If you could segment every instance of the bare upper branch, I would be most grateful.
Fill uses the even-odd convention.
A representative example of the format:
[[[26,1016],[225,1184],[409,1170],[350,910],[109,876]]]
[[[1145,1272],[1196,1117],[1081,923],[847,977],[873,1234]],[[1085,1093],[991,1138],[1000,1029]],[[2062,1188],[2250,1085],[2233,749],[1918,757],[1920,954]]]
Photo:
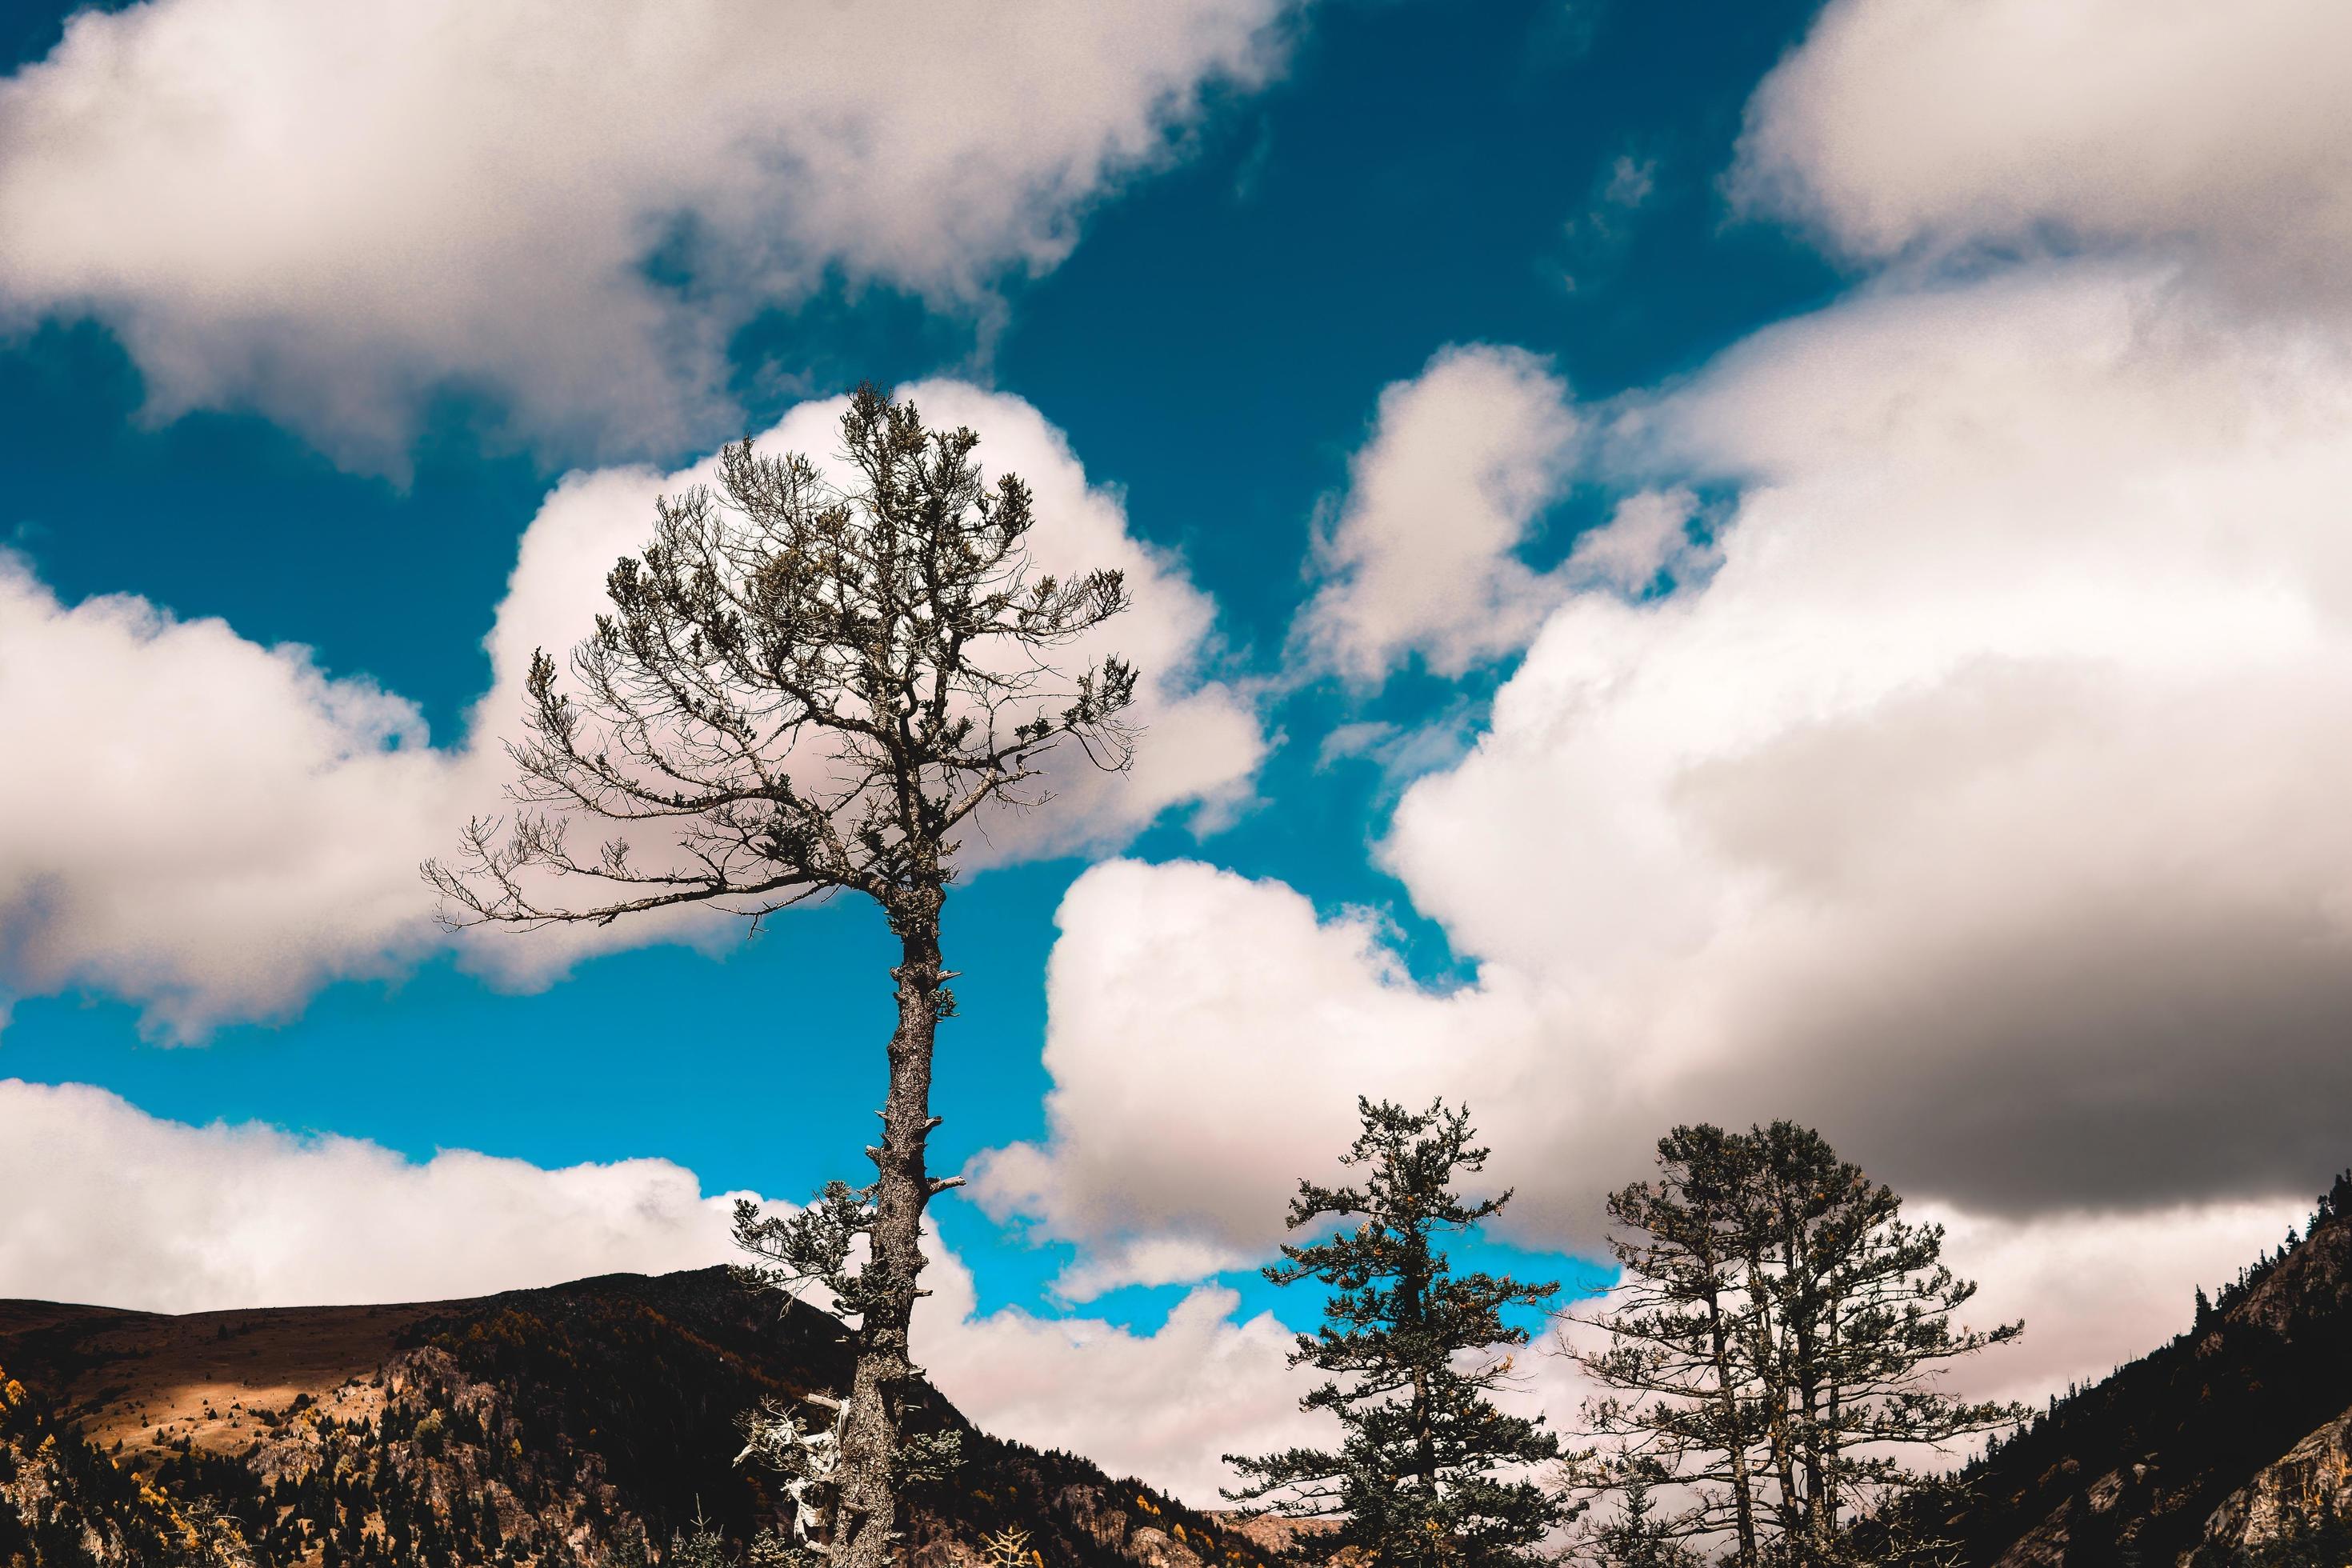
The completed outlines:
[[[1137,670],[1116,655],[1066,669],[1067,647],[1128,607],[1125,580],[1113,569],[1066,577],[1039,571],[1027,552],[1033,498],[1017,477],[982,479],[971,430],[927,430],[914,407],[866,387],[844,416],[845,456],[859,478],[856,489],[835,488],[801,455],[762,455],[742,441],[721,451],[717,482],[657,502],[652,541],[607,574],[608,606],[567,663],[536,653],[526,684],[525,739],[509,744],[519,808],[508,820],[470,824],[454,862],[425,865],[448,923],[598,921],[677,904],[708,903],[755,916],[835,890],[863,891],[891,909],[936,897],[952,873],[956,827],[992,802],[1038,805],[1044,755],[1066,740],[1108,770],[1129,765]],[[569,848],[569,826],[593,817],[626,829],[589,857]]]

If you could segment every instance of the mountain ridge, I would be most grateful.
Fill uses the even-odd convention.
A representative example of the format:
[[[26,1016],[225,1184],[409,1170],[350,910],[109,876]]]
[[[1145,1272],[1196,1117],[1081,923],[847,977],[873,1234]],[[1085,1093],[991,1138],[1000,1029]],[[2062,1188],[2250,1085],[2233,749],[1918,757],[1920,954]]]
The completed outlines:
[[[737,1417],[758,1401],[841,1388],[850,1363],[841,1324],[805,1304],[752,1296],[723,1268],[655,1277],[618,1274],[456,1301],[164,1314],[38,1301],[0,1301],[0,1564],[236,1564],[245,1568],[595,1568],[667,1561],[673,1538],[705,1520],[737,1552],[785,1512],[769,1476],[734,1465]],[[1267,1568],[1269,1552],[1248,1533],[1130,1479],[1111,1479],[1084,1458],[990,1437],[927,1390],[931,1418],[963,1436],[965,1461],[948,1479],[919,1489],[906,1539],[917,1568],[953,1568],[978,1559],[983,1536],[1012,1524],[1027,1531],[1042,1568]]]
[[[2323,1196],[2305,1233],[2251,1268],[2212,1304],[2203,1301],[2192,1328],[2094,1384],[2073,1392],[1962,1472],[1964,1503],[1941,1521],[1968,1563],[1986,1568],[2074,1568],[2079,1564],[2140,1564],[2144,1568],[2234,1568],[2242,1563],[2320,1562],[2321,1535],[2352,1518],[2352,1172]],[[2294,1555],[2300,1541],[2312,1542],[2312,1555]],[[2325,1559],[2336,1568],[2352,1553]]]

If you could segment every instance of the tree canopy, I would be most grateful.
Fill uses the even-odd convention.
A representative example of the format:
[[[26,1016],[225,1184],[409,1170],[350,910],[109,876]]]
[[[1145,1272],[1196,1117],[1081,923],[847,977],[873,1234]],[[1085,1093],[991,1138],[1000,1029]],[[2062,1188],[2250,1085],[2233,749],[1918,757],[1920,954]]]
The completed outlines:
[[[1264,1271],[1276,1285],[1319,1279],[1329,1290],[1319,1331],[1300,1336],[1290,1361],[1334,1374],[1303,1398],[1302,1408],[1331,1412],[1345,1433],[1337,1450],[1298,1448],[1257,1458],[1227,1457],[1246,1480],[1227,1497],[1289,1517],[1332,1520],[1332,1529],[1301,1537],[1301,1546],[1322,1560],[1357,1550],[1395,1568],[1501,1568],[1537,1561],[1538,1542],[1567,1515],[1567,1504],[1527,1471],[1557,1458],[1559,1446],[1540,1418],[1507,1414],[1494,1403],[1528,1332],[1505,1317],[1506,1309],[1543,1305],[1559,1287],[1481,1272],[1455,1274],[1441,1244],[1503,1211],[1510,1193],[1472,1201],[1455,1192],[1457,1176],[1483,1170],[1488,1151],[1475,1145],[1466,1110],[1449,1110],[1441,1100],[1421,1113],[1360,1100],[1362,1131],[1342,1162],[1365,1173],[1362,1184],[1331,1188],[1303,1180],[1287,1218],[1293,1231],[1340,1221],[1324,1239],[1282,1247],[1285,1261]]]
[[[2021,1323],[1970,1331],[1958,1318],[1977,1289],[1941,1263],[1942,1228],[1904,1221],[1898,1196],[1837,1155],[1816,1131],[1780,1121],[1739,1134],[1708,1125],[1677,1127],[1659,1141],[1657,1179],[1632,1184],[1611,1196],[1612,1248],[1624,1276],[1607,1309],[1571,1320],[1601,1339],[1568,1341],[1569,1352],[1608,1393],[1585,1405],[1584,1426],[1601,1442],[1571,1457],[1569,1472],[1578,1489],[1642,1496],[1650,1539],[1678,1543],[1726,1543],[1738,1568],[1783,1563],[1896,1562],[1913,1544],[1874,1537],[1865,1552],[1853,1531],[1866,1517],[1887,1522],[1886,1501],[1928,1479],[1905,1464],[1905,1452],[2013,1425],[2025,1412],[2012,1405],[1964,1401],[1939,1389],[1935,1377],[1943,1364],[2017,1338]]]
[[[1072,644],[1129,607],[1119,572],[1048,573],[1031,558],[1032,495],[1017,477],[982,478],[974,431],[929,429],[915,408],[865,386],[841,421],[849,484],[837,486],[803,456],[733,444],[720,454],[716,482],[657,502],[653,541],[607,575],[608,607],[563,668],[541,648],[526,680],[526,740],[509,746],[518,774],[513,817],[470,822],[457,863],[425,867],[452,923],[597,923],[700,905],[761,920],[793,904],[847,891],[878,904],[900,948],[891,978],[898,1011],[872,1183],[832,1182],[812,1209],[780,1218],[740,1208],[735,1232],[765,1284],[821,1283],[855,1326],[856,1359],[850,1394],[811,1423],[793,1409],[752,1413],[747,1453],[786,1464],[803,1547],[846,1568],[878,1568],[896,1549],[898,1491],[954,1458],[945,1436],[907,1429],[919,1403],[907,1330],[919,1289],[923,1208],[956,1180],[930,1177],[926,1163],[936,1026],[956,1010],[941,946],[941,916],[965,831],[986,807],[1045,805],[1045,758],[1066,742],[1107,769],[1129,764],[1137,671],[1117,656],[1063,668]],[[608,835],[593,854],[573,847],[580,821],[604,824]]]

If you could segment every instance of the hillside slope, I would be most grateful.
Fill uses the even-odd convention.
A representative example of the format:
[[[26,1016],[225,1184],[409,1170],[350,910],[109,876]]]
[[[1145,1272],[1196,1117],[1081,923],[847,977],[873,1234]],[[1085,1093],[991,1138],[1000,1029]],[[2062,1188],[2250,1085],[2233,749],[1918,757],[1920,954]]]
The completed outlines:
[[[0,1302],[0,1564],[171,1564],[569,1568],[656,1561],[698,1514],[721,1531],[735,1552],[780,1514],[764,1477],[734,1465],[736,1415],[761,1398],[842,1386],[848,1357],[837,1323],[813,1309],[753,1300],[720,1268],[664,1277],[613,1276],[463,1302],[158,1315],[32,1302]],[[919,1496],[908,1541],[923,1568],[971,1562],[985,1531],[1018,1523],[1051,1568],[1265,1568],[1265,1550],[1247,1538],[1133,1481],[1115,1481],[1081,1459],[986,1438],[940,1400],[937,1420],[966,1433],[962,1468]]]
[[[2148,1568],[2236,1568],[2236,1564],[2352,1561],[2352,1554],[2295,1536],[2332,1513],[2352,1518],[2352,1477],[2346,1467],[2352,1436],[2352,1175],[2324,1198],[2305,1239],[2252,1268],[2191,1331],[2094,1386],[2075,1393],[1968,1471],[1972,1503],[1949,1521],[1969,1563],[2011,1568],[2137,1563]]]

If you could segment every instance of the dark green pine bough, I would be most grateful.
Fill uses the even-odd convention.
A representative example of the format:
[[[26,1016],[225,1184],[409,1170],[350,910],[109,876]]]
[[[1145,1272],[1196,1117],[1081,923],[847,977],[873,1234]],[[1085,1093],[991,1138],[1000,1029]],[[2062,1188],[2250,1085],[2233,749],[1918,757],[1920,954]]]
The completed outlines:
[[[1113,656],[1065,671],[1056,656],[1129,605],[1121,574],[1104,569],[1066,578],[1038,570],[1028,554],[1032,498],[1018,478],[982,482],[971,430],[927,430],[913,407],[866,386],[841,421],[851,488],[836,488],[799,455],[767,456],[740,442],[721,452],[717,484],[658,501],[654,541],[607,576],[608,607],[571,657],[568,683],[546,652],[535,653],[526,691],[529,741],[508,747],[520,773],[514,818],[469,824],[457,866],[425,866],[450,923],[602,923],[682,905],[704,905],[758,922],[788,906],[848,892],[877,904],[898,944],[887,1085],[870,1184],[833,1183],[814,1208],[779,1219],[743,1205],[736,1229],[767,1284],[822,1283],[854,1326],[855,1373],[847,1398],[815,1414],[773,1409],[750,1418],[748,1450],[784,1468],[795,1510],[796,1554],[844,1568],[878,1568],[898,1553],[901,1491],[950,1459],[945,1434],[920,1431],[919,1374],[908,1352],[926,1204],[957,1181],[930,1176],[926,1163],[935,1028],[955,1010],[940,925],[962,830],[984,808],[1044,805],[1046,753],[1072,740],[1097,767],[1128,766],[1136,670]],[[567,830],[579,820],[620,825],[594,852],[575,850]]]
[[[1512,1568],[1541,1560],[1538,1543],[1570,1515],[1570,1506],[1526,1472],[1558,1458],[1559,1444],[1540,1420],[1505,1414],[1492,1400],[1529,1335],[1503,1318],[1506,1308],[1542,1306],[1559,1287],[1482,1273],[1454,1274],[1440,1242],[1502,1212],[1510,1193],[1473,1203],[1455,1194],[1456,1173],[1481,1171],[1488,1151],[1474,1145],[1467,1112],[1435,1102],[1423,1113],[1359,1100],[1363,1131],[1342,1162],[1365,1172],[1362,1185],[1330,1188],[1302,1180],[1287,1220],[1294,1231],[1329,1218],[1340,1223],[1323,1241],[1282,1248],[1286,1261],[1264,1271],[1277,1285],[1318,1279],[1331,1290],[1319,1331],[1301,1337],[1291,1361],[1334,1374],[1302,1400],[1302,1408],[1334,1413],[1346,1434],[1337,1451],[1300,1448],[1257,1458],[1227,1457],[1247,1481],[1226,1496],[1257,1512],[1331,1521],[1330,1528],[1300,1537],[1299,1549],[1323,1562],[1345,1553],[1391,1568]]]

